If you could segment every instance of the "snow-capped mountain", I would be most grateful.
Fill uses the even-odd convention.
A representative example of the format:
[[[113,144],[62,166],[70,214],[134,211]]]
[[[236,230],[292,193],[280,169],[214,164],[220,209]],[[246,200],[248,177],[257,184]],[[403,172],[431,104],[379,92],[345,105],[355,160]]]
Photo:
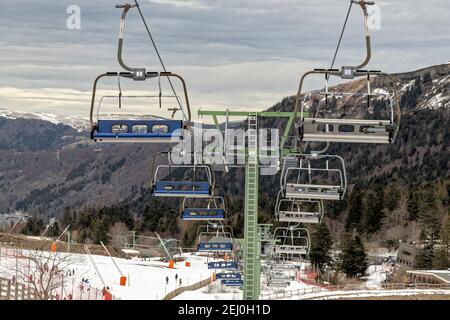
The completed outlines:
[[[29,112],[23,112],[15,111],[4,109],[0,109],[0,117],[11,119],[35,119],[50,122],[54,124],[64,124],[74,128],[80,132],[88,130],[89,126],[89,121],[85,119],[81,118],[55,114],[51,113]]]

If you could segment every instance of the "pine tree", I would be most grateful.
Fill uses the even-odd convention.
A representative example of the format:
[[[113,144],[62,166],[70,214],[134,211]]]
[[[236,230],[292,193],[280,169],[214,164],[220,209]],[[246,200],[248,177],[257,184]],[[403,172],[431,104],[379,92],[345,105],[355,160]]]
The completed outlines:
[[[354,229],[355,227],[359,229],[361,226],[360,224],[361,222],[363,210],[363,201],[361,192],[360,192],[358,187],[355,187],[350,197],[348,206],[349,208],[345,227],[347,231]]]
[[[331,251],[333,244],[332,238],[329,230],[325,223],[321,223],[318,228],[316,232],[312,235],[311,239],[310,260],[312,264],[317,266],[322,272],[325,267],[331,265],[332,262]]]
[[[390,186],[385,194],[385,205],[388,210],[391,211],[395,210],[400,199],[400,193],[398,189],[393,185],[391,186]]]
[[[441,248],[437,249],[435,254],[433,258],[433,269],[443,270],[447,270],[450,266],[449,254],[447,250],[446,251],[444,247],[439,247]]]
[[[141,227],[141,231],[147,230],[152,231],[156,231],[157,229],[159,219],[159,215],[157,214],[156,214],[155,210],[148,205],[146,205],[143,214],[143,221]]]
[[[71,212],[69,207],[65,207],[64,209],[62,223],[63,226],[66,227],[69,225],[72,225],[73,227],[74,221],[73,216]]]
[[[58,221],[55,221],[49,228],[48,232],[48,236],[51,237],[58,237],[62,231],[60,229]]]
[[[450,209],[449,207],[448,212],[444,219],[442,226],[441,232],[441,236],[440,238],[443,246],[448,253],[450,249]]]
[[[104,217],[96,217],[92,223],[91,228],[92,235],[92,239],[94,243],[99,244],[101,240],[105,245],[109,240],[108,232],[109,230],[109,226],[108,226]]]
[[[424,231],[428,240],[433,243],[438,239],[440,232],[441,225],[440,224],[440,219],[435,196],[434,189],[429,189],[426,193],[424,198],[422,210],[421,209],[420,219],[423,223],[424,227]]]
[[[349,277],[355,277],[359,276],[364,275],[368,267],[367,255],[364,246],[360,237],[355,235],[355,238],[345,241],[341,256],[341,262],[340,269]]]
[[[417,193],[413,191],[410,191],[407,203],[407,210],[409,215],[408,218],[411,221],[416,220],[418,217],[420,212],[420,208],[419,203],[420,200]]]
[[[381,229],[382,219],[385,216],[383,211],[384,207],[384,197],[383,190],[380,184],[377,184],[372,192],[370,192],[367,198],[367,203],[366,216],[365,227],[368,233],[373,233]]]
[[[450,246],[450,207],[449,212],[445,217],[442,225],[440,237],[441,242],[439,247],[436,252],[433,262],[433,267],[436,269],[448,269],[450,266],[450,256],[449,252]]]
[[[32,218],[28,219],[26,224],[23,229],[22,227],[21,233],[24,234],[28,235],[37,236],[41,235],[45,228],[45,226],[43,220],[37,218],[36,214],[34,214]]]
[[[416,257],[415,266],[415,268],[427,270],[429,270],[433,268],[433,262],[435,255],[434,243],[432,242],[428,242],[424,247],[418,254]]]

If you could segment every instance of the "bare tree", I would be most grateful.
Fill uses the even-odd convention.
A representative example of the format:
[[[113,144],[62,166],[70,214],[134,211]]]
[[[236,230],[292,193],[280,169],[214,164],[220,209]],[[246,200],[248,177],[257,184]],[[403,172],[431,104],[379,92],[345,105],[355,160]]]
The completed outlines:
[[[22,283],[28,283],[35,291],[38,299],[43,300],[48,300],[53,298],[58,295],[64,288],[71,274],[72,268],[77,264],[83,262],[83,258],[69,253],[56,253],[45,251],[21,250],[17,250],[15,261],[10,260],[7,267],[9,276],[15,281]]]
[[[110,229],[108,235],[109,235],[111,239],[111,243],[114,247],[118,249],[122,249],[124,245],[124,238],[131,233],[125,224],[118,222],[120,223],[115,223]]]

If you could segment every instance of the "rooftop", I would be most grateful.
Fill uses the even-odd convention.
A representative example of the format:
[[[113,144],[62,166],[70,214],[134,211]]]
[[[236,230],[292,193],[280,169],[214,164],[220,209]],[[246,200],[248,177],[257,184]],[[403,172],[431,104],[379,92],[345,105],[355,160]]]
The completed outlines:
[[[450,270],[411,270],[406,272],[410,274],[421,275],[430,275],[435,276],[435,277],[440,279],[446,283],[450,283]]]

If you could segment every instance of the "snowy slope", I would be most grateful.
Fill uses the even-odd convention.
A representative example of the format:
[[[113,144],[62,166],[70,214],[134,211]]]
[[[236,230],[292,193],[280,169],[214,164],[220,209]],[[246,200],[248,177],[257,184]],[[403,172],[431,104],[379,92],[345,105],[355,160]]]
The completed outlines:
[[[191,267],[186,267],[185,264],[180,262],[176,264],[174,269],[169,269],[167,263],[158,261],[155,259],[145,261],[114,258],[115,261],[129,281],[128,286],[123,287],[119,285],[120,278],[120,274],[109,257],[101,256],[92,256],[106,285],[110,287],[112,295],[124,300],[151,300],[162,299],[165,295],[178,287],[180,277],[183,286],[190,285],[210,277],[212,272],[207,267],[206,258],[194,256],[186,253],[185,258],[191,263]],[[103,284],[94,267],[90,261],[87,255],[74,255],[78,259],[77,264],[73,266],[75,272],[74,277],[75,283],[81,283],[81,278],[88,279],[90,285],[94,288],[103,289]],[[5,257],[6,248],[2,248],[3,255],[0,259],[0,276],[8,277],[12,277],[14,273],[10,268],[15,262],[14,257]],[[169,284],[166,286],[166,276],[169,276]],[[178,280],[175,284],[175,275],[178,274]],[[69,282],[74,281],[69,278]]]
[[[72,127],[80,132],[89,129],[89,121],[85,119],[67,116],[50,113],[28,112],[20,112],[4,109],[0,109],[0,117],[11,119],[17,119],[21,118],[26,119],[33,119],[51,122],[51,123],[56,124],[64,124]]]

